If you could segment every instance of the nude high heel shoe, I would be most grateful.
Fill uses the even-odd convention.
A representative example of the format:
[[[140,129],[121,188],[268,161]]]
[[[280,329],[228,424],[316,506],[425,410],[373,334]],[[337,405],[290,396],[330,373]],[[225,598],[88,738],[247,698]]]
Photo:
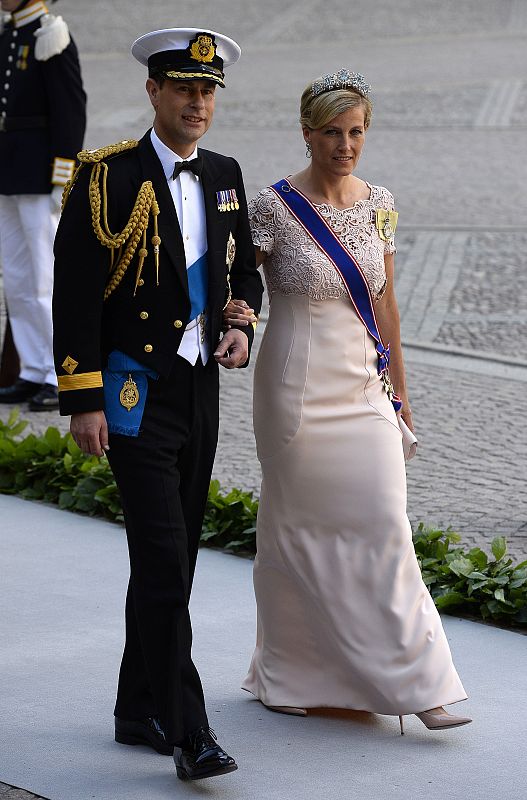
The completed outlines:
[[[303,708],[283,706],[266,706],[266,708],[275,712],[280,713],[299,716],[307,716],[307,709]]]
[[[443,708],[439,713],[434,713],[430,710],[415,714],[429,730],[443,730],[457,727],[468,724],[472,722],[471,718],[452,715],[447,713]],[[403,716],[399,715],[401,735],[404,735],[403,720]]]

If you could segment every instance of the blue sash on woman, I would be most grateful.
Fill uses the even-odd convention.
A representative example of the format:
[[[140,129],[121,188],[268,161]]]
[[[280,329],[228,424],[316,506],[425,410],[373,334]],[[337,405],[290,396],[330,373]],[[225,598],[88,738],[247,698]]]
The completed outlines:
[[[384,344],[377,324],[371,292],[367,281],[360,267],[350,252],[341,242],[311,202],[285,178],[270,187],[289,210],[306,232],[331,262],[342,279],[358,316],[375,342],[378,361],[377,370],[384,382],[393,405],[396,411],[401,410],[401,402],[398,396],[393,392],[387,371],[390,357],[390,348]]]

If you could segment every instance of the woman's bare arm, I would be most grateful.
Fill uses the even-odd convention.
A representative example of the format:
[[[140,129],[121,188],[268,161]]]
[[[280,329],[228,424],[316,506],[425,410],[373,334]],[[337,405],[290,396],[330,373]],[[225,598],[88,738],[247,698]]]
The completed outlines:
[[[401,343],[399,311],[394,289],[394,254],[388,254],[384,256],[387,281],[386,289],[381,299],[376,303],[375,311],[381,335],[385,344],[390,343],[390,361],[389,372],[396,394],[400,397],[402,404],[401,414],[408,427],[413,430],[413,426],[411,409],[409,404],[404,363]]]

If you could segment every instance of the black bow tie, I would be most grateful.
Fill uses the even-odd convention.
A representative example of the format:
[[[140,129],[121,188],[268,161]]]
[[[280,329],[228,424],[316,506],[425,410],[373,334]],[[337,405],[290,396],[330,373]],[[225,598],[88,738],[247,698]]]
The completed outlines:
[[[180,174],[184,170],[189,170],[193,172],[197,177],[201,177],[203,162],[201,156],[199,156],[189,161],[176,162],[172,176],[172,179],[175,180]]]

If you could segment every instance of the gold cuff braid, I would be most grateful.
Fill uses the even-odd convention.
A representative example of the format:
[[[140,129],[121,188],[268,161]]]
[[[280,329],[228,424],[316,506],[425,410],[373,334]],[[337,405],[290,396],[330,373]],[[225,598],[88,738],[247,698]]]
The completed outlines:
[[[156,273],[156,284],[159,285],[159,247],[161,240],[158,234],[157,218],[159,214],[159,208],[151,181],[145,181],[141,186],[128,221],[121,232],[114,234],[110,231],[108,223],[108,209],[107,186],[108,166],[104,160],[109,156],[115,155],[138,146],[137,140],[127,140],[117,144],[90,151],[83,151],[78,154],[80,164],[71,180],[65,187],[62,205],[64,207],[80,170],[84,164],[93,164],[90,178],[89,195],[93,229],[100,243],[111,251],[110,277],[105,289],[104,296],[105,301],[121,283],[142,239],[136,276],[134,294],[139,284],[144,261],[148,254],[146,247],[147,229],[152,213],[154,226],[154,233],[152,240]],[[117,254],[117,263],[114,264]]]
[[[97,372],[81,373],[73,375],[66,375],[58,376],[58,388],[59,392],[85,389],[100,388],[103,386],[102,375],[100,371]]]

